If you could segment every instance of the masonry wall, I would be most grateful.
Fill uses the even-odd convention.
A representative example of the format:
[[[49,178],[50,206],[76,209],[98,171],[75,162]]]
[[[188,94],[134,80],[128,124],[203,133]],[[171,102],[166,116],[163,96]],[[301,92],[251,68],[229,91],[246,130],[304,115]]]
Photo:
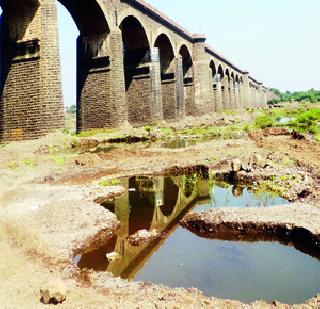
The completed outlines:
[[[34,4],[23,7],[8,6],[1,25],[1,82],[0,91],[1,95],[0,102],[0,140],[8,140],[30,139],[39,137],[55,129],[63,126],[64,119],[60,80],[60,66],[57,39],[56,9],[54,0],[45,0],[40,7]]]
[[[62,94],[60,62],[57,22],[57,15],[56,0],[43,0],[41,3],[41,47],[40,51],[41,63],[41,101],[37,103],[40,104],[44,112],[44,119],[47,129],[51,130],[61,128],[64,126],[65,119],[64,110],[64,104]]]
[[[193,84],[189,84],[191,85],[184,85],[184,95],[185,105],[186,115],[189,116],[189,115],[191,116],[194,114],[195,110],[194,93],[194,89]]]
[[[188,34],[171,29],[161,22],[155,20],[146,12],[137,10],[132,2],[124,0],[114,0],[112,1],[97,1],[102,5],[109,27],[108,33],[90,33],[91,37],[84,38],[89,45],[84,46],[78,42],[77,87],[77,132],[95,128],[118,127],[129,121],[135,124],[142,124],[164,119],[170,121],[189,115],[195,116],[213,112],[224,108],[239,107],[251,106],[255,101],[260,107],[265,100],[259,83],[252,79],[253,87],[250,91],[247,75],[241,73],[223,58],[207,51],[203,37],[190,38]],[[8,0],[1,3],[5,3],[9,28],[1,24],[0,65],[1,80],[0,89],[0,140],[10,140],[36,138],[64,125],[63,99],[61,89],[57,26],[56,0],[31,1],[27,3],[21,1],[21,7]],[[158,35],[165,34],[169,39],[177,65],[167,74],[172,74],[161,79],[160,62],[156,59],[151,60],[148,72],[134,74],[129,88],[125,89],[125,74],[123,56],[122,36],[119,27],[122,18],[131,15],[138,19],[145,30],[152,50]],[[228,69],[236,78],[244,78],[240,93],[236,95],[225,79],[219,84],[214,94],[212,77],[209,66],[211,59],[215,62],[216,69],[221,65],[223,73]],[[182,63],[179,63],[179,51],[182,45],[187,45],[193,64],[193,84],[184,84]],[[224,92],[219,88],[222,84]]]
[[[111,107],[109,103],[110,93],[110,70],[107,66],[103,72],[99,71],[97,72],[93,71],[89,72],[86,78],[81,97],[81,102],[82,124],[81,130],[95,129],[96,128],[111,127],[113,124],[111,114]]]
[[[176,119],[177,113],[176,114],[177,109],[176,104],[176,84],[174,80],[166,80],[162,81],[162,88],[163,108],[163,116],[165,120],[172,120]]]
[[[148,72],[147,74],[135,76],[133,77],[129,88],[126,93],[126,97],[129,108],[129,122],[133,124],[146,124],[152,122],[153,118],[151,107],[151,99],[152,101],[151,94],[152,96],[151,87],[150,75]]]

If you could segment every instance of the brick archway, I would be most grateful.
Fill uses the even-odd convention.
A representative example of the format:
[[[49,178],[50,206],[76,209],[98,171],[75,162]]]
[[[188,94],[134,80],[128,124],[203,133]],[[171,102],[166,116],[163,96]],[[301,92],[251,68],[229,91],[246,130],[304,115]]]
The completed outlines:
[[[57,26],[56,0],[1,0],[0,5],[3,10],[1,21],[0,71],[1,75],[0,92],[0,140],[11,140],[37,138],[51,131],[64,126],[64,110],[62,98],[60,75],[60,65]],[[58,0],[67,8],[79,30],[83,49],[86,51],[86,60],[78,64],[77,76],[78,86],[78,108],[82,108],[81,99],[86,82],[85,69],[88,63],[92,64],[92,59],[98,57],[101,50],[106,48],[104,42],[110,30],[104,11],[99,0],[85,0],[80,2],[73,0]],[[79,119],[84,117],[78,117],[78,122],[82,125]]]

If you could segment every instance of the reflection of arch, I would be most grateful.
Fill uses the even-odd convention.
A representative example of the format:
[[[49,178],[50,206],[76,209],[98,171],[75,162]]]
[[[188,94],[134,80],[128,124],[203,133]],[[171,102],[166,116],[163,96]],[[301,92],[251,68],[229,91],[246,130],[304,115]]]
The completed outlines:
[[[161,69],[161,73],[168,73],[169,70],[174,58],[174,54],[173,47],[169,38],[166,34],[160,34],[156,39],[154,43],[154,47],[156,47],[159,49],[160,55]]]
[[[164,182],[164,203],[161,207],[162,214],[167,217],[171,215],[173,211],[177,204],[179,193],[179,187],[175,184],[174,183],[170,177],[165,177]]]
[[[106,253],[110,253],[114,252],[116,247],[117,241],[117,236],[115,236],[109,240],[105,245],[96,250],[86,253],[82,255],[80,260],[77,264],[78,267],[82,269],[87,268],[87,269],[91,269],[97,271],[106,271],[109,265],[109,261],[106,257]]]
[[[129,191],[129,203],[130,207],[129,222],[129,235],[132,235],[138,231],[143,229],[149,230],[151,226],[153,219],[155,207],[154,193],[152,189],[153,185],[153,181],[152,178],[146,178],[139,181],[136,177],[132,177],[129,181],[129,188],[134,188],[135,191]],[[144,190],[140,188],[143,186]]]
[[[194,192],[194,191],[196,188],[197,178],[198,178],[197,174],[191,174],[193,175],[188,175],[184,176],[183,191],[186,198],[187,198],[191,197]]]

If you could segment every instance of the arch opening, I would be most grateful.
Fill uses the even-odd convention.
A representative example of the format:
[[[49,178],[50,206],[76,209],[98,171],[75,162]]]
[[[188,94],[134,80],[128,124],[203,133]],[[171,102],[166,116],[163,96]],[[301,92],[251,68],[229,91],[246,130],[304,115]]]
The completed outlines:
[[[169,39],[167,35],[163,34],[162,34],[157,37],[157,38],[155,42],[154,47],[158,48],[160,55],[160,61],[161,69],[162,79],[164,79],[166,74],[173,73],[173,65],[174,55],[173,48]]]
[[[149,42],[146,31],[138,19],[131,15],[125,18],[120,24],[120,28],[122,36],[123,48],[123,58],[124,66],[125,86],[126,98],[129,114],[129,123],[136,124],[149,123],[152,119],[154,115],[154,108],[151,95],[152,93],[152,81],[150,83],[152,66],[151,51]]]
[[[218,70],[218,74],[219,74],[221,79],[223,79],[225,77],[224,72],[221,66],[222,65],[219,65]]]
[[[31,89],[27,95],[32,101],[21,99],[24,103],[22,108],[28,109],[31,105],[36,111],[36,116],[25,117],[25,122],[18,118],[14,120],[10,119],[1,121],[0,126],[0,138],[3,138],[3,132],[12,130],[19,123],[26,135],[21,138],[31,138],[30,131],[38,131],[39,137],[55,128],[60,128],[64,126],[64,118],[61,88],[57,25],[57,2],[54,0],[43,2],[36,0],[1,0],[0,6],[3,10],[1,17],[1,70],[1,87],[0,92],[1,102],[0,106],[1,110],[8,109],[7,103],[3,97],[7,97],[6,92],[10,92],[9,88]],[[73,0],[58,0],[58,2],[66,8],[80,33],[78,40],[78,58],[77,82],[78,86],[77,95],[79,100],[86,83],[86,76],[92,67],[99,65],[92,60],[100,54],[103,47],[103,42],[110,31],[103,10],[96,0],[85,0],[80,2]],[[22,80],[16,77],[22,74],[25,68],[29,72],[29,80]],[[11,85],[14,79],[19,80],[19,84]],[[16,70],[15,66],[19,66],[19,70]],[[61,33],[64,28],[60,27]]]
[[[126,91],[128,91],[132,82],[133,77],[142,73],[149,74],[149,68],[143,69],[143,65],[150,63],[150,45],[147,37],[146,32],[139,21],[133,16],[128,16],[130,17],[125,18],[120,25],[121,33],[122,31],[123,51],[124,61],[125,77],[125,81]]]
[[[183,44],[180,49],[179,54],[182,60],[182,65],[184,82],[185,84],[188,83],[188,80],[190,83],[190,79],[193,79],[193,62],[187,46]],[[193,81],[193,80],[191,81],[192,83]]]
[[[184,103],[184,107],[179,109],[184,109],[186,110],[181,112],[183,113],[183,112],[187,115],[191,115],[193,114],[195,110],[194,101],[195,101],[193,84],[194,82],[194,74],[193,61],[189,51],[186,45],[184,43],[179,50],[180,62],[180,66],[182,63],[182,69],[180,69],[180,74],[182,74],[182,87],[184,88],[183,93]]]

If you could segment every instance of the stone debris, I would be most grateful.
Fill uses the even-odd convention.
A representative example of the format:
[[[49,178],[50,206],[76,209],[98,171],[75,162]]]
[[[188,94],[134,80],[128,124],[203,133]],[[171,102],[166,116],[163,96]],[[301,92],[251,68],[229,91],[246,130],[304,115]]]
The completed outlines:
[[[132,235],[128,238],[129,243],[133,246],[138,246],[149,241],[157,238],[161,236],[158,232],[158,231],[154,229],[150,231],[145,230],[141,230]]]
[[[45,304],[56,304],[61,303],[66,300],[67,292],[67,287],[65,283],[60,279],[51,279],[46,283],[42,285],[40,289],[40,293],[41,301]]]
[[[238,159],[234,159],[231,164],[231,167],[233,172],[237,172],[241,171],[242,167],[241,161]]]
[[[290,133],[288,129],[284,127],[271,127],[269,128],[265,128],[263,131],[263,135],[266,136],[276,136],[285,135],[289,135]]]
[[[112,253],[108,253],[107,252],[106,257],[108,261],[108,262],[112,262],[120,259],[121,257],[119,253],[115,252],[110,252]]]

